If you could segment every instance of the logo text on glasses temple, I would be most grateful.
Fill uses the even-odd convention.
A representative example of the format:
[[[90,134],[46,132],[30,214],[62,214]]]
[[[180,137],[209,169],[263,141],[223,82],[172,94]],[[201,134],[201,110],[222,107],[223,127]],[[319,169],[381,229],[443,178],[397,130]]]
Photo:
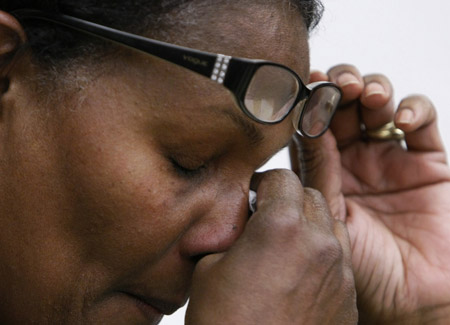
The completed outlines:
[[[217,57],[213,72],[210,78],[220,84],[223,84],[228,68],[231,58],[231,56],[226,56],[218,53]]]
[[[199,59],[199,58],[194,57],[187,55],[183,55],[183,59],[195,65],[200,65],[206,67],[207,67],[208,63],[207,61]]]

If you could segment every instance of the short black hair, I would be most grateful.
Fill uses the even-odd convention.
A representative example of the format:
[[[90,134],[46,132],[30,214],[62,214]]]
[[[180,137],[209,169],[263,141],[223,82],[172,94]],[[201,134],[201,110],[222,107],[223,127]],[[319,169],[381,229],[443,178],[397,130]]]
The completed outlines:
[[[154,28],[155,22],[160,21],[160,17],[178,7],[193,0],[0,0],[0,10],[11,12],[20,9],[35,9],[63,13],[118,29],[138,34]],[[111,44],[90,38],[85,35],[63,27],[43,21],[30,20],[21,22],[25,29],[28,40],[28,44],[34,59],[39,63],[48,67],[62,66],[67,60],[87,55],[92,56],[96,53],[103,53]],[[312,29],[318,24],[324,8],[319,0],[289,0],[290,4],[299,10],[308,30]]]

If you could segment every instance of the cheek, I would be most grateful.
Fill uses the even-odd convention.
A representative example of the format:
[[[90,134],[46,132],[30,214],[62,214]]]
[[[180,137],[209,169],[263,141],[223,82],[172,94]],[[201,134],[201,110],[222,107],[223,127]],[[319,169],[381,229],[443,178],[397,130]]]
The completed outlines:
[[[177,179],[171,171],[168,161],[155,150],[154,146],[143,137],[137,137],[111,132],[107,134],[95,130],[106,129],[102,126],[88,132],[72,133],[66,148],[70,148],[64,156],[69,176],[66,181],[72,207],[69,228],[78,245],[81,249],[86,263],[94,262],[123,271],[151,263],[156,263],[161,254],[176,241],[195,213],[191,203],[201,199],[201,191],[187,190],[187,185]]]
[[[143,252],[150,259],[175,240],[178,229],[172,225],[183,223],[177,211],[177,197],[173,194],[175,183],[171,184],[165,177],[166,173],[157,164],[149,159],[140,162],[142,157],[130,158],[128,151],[119,159],[109,159],[108,154],[100,157],[90,165],[97,171],[93,176],[91,170],[79,170],[78,186],[74,191],[77,198],[77,216],[74,221],[74,225],[88,249],[92,259],[103,260],[110,258],[114,261],[119,256],[127,256],[130,250],[135,254]]]

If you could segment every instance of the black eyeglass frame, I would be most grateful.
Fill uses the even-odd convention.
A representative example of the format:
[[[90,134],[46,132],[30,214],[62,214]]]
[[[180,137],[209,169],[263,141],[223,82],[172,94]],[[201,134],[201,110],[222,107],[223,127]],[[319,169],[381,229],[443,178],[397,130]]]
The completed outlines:
[[[284,120],[297,105],[300,101],[304,101],[296,130],[304,136],[315,138],[321,136],[328,128],[332,118],[331,116],[325,128],[320,134],[312,136],[302,131],[301,123],[304,113],[303,107],[306,107],[309,99],[316,90],[322,87],[335,87],[341,95],[341,91],[335,84],[328,82],[317,82],[306,86],[296,72],[286,66],[270,61],[233,57],[220,54],[206,52],[148,38],[119,30],[67,15],[31,9],[20,9],[11,13],[19,19],[35,19],[48,21],[63,26],[135,49],[154,56],[197,73],[225,86],[234,96],[241,110],[251,119],[262,124],[277,124]],[[289,71],[297,81],[301,89],[292,105],[279,120],[273,121],[260,120],[248,111],[244,102],[246,93],[255,72],[263,66],[275,66]]]

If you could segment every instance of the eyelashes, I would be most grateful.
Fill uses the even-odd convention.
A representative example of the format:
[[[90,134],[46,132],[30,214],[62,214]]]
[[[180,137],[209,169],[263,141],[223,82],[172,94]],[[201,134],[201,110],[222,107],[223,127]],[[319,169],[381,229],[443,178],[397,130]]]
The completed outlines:
[[[204,164],[200,165],[191,167],[183,164],[176,159],[170,156],[169,160],[173,168],[177,175],[183,178],[191,179],[193,178],[197,178],[203,175],[207,168],[208,167]]]

